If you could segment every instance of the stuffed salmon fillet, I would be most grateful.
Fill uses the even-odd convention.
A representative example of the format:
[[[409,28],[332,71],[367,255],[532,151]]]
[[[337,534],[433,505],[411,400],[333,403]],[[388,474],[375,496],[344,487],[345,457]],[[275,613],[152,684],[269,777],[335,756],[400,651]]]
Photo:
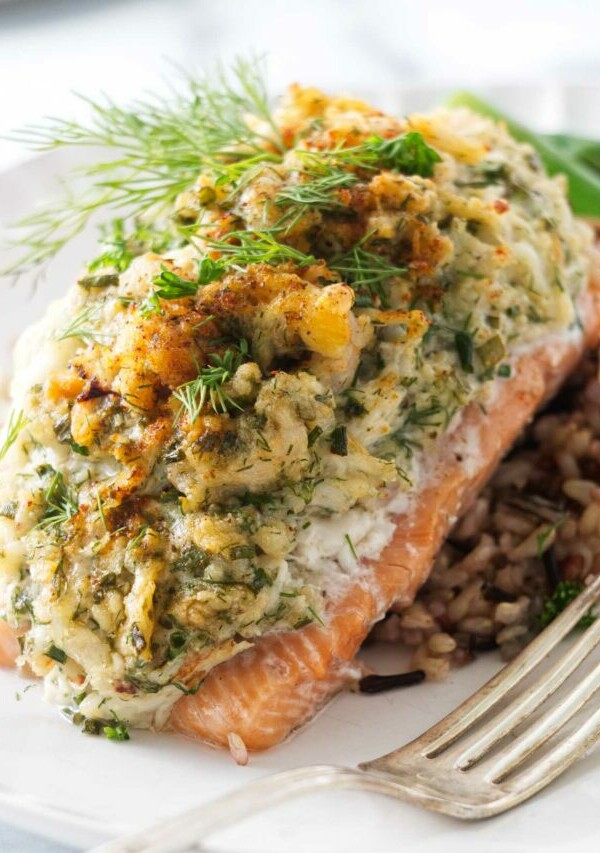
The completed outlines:
[[[427,487],[417,496],[411,510],[392,517],[396,529],[378,559],[365,566],[361,580],[328,612],[325,626],[311,626],[291,635],[283,634],[262,639],[251,649],[211,672],[197,695],[181,698],[172,711],[171,722],[181,733],[226,746],[232,733],[239,735],[250,750],[262,750],[277,744],[312,716],[331,696],[357,677],[350,664],[374,622],[382,617],[391,604],[409,604],[426,579],[440,544],[518,435],[521,428],[579,360],[581,347],[558,342],[551,352],[547,347],[520,360],[515,379],[504,386],[485,416],[476,406],[468,410],[460,426],[439,449],[439,472],[434,486]],[[586,301],[586,345],[597,345],[600,339],[600,287]],[[464,465],[465,442],[476,445],[476,458]]]
[[[24,665],[44,680],[45,695],[91,733],[110,725],[169,728],[224,746],[236,735],[251,749],[263,749],[281,741],[358,673],[353,657],[370,628],[392,604],[409,603],[425,580],[441,542],[532,415],[600,336],[600,310],[590,229],[572,216],[561,180],[548,177],[532,149],[511,139],[505,128],[461,108],[396,119],[353,100],[298,87],[271,113],[256,77],[238,67],[237,80],[216,91],[191,83],[190,99],[157,109],[137,104],[134,120],[118,107],[101,113],[100,125],[78,131],[84,140],[109,129],[136,158],[124,175],[122,157],[102,169],[116,169],[113,186],[139,202],[135,215],[105,225],[102,246],[65,299],[51,306],[45,318],[25,332],[16,349],[12,412],[0,454],[0,663]],[[40,241],[33,235],[34,259],[40,259]]]

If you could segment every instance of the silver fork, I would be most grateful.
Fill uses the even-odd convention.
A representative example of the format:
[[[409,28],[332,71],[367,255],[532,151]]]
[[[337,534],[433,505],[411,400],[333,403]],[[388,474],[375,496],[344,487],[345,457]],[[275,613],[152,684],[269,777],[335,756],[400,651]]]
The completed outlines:
[[[574,732],[568,733],[542,755],[535,754],[587,703],[595,697],[600,685],[600,662],[570,691],[537,719],[528,720],[534,711],[551,697],[600,642],[600,617],[553,664],[507,704],[488,715],[516,685],[537,667],[600,597],[600,576],[514,660],[441,722],[407,745],[380,758],[360,764],[358,769],[326,765],[308,766],[271,775],[205,805],[193,809],[150,828],[99,846],[91,853],[173,853],[197,846],[214,832],[283,800],[322,788],[355,789],[384,794],[458,818],[475,820],[499,814],[526,800],[550,782],[596,742],[600,735],[600,706],[596,705]],[[524,727],[511,741],[505,739],[527,721]]]

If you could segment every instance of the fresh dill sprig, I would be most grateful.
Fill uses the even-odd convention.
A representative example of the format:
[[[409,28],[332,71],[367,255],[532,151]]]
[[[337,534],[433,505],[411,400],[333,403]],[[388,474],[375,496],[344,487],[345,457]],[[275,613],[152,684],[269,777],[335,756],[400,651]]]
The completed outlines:
[[[126,270],[134,258],[149,251],[156,252],[161,252],[167,249],[173,240],[172,235],[165,231],[156,230],[152,227],[138,222],[133,224],[133,229],[128,232],[124,218],[115,218],[110,222],[100,226],[101,241],[104,251],[87,265],[89,272],[95,272],[109,267],[120,273]]]
[[[0,461],[5,457],[9,449],[13,445],[21,431],[25,427],[28,421],[22,409],[16,413],[13,409],[10,414],[6,428],[6,433],[4,441],[0,449]]]
[[[57,333],[56,340],[61,341],[71,338],[75,338],[87,344],[94,343],[102,343],[112,336],[93,327],[99,316],[99,305],[93,305],[86,308],[79,313],[59,335]]]
[[[140,305],[140,312],[146,316],[153,313],[161,313],[160,300],[174,300],[194,297],[200,288],[222,277],[226,271],[226,265],[221,261],[216,261],[205,255],[198,263],[198,271],[196,280],[186,279],[161,265],[161,273],[153,281],[154,291]]]
[[[185,410],[191,425],[199,417],[206,403],[210,402],[212,409],[217,413],[227,413],[232,407],[241,411],[239,404],[233,400],[223,387],[233,376],[242,363],[249,357],[249,349],[248,342],[242,338],[236,348],[228,348],[223,355],[211,354],[208,358],[211,363],[199,370],[197,378],[178,387],[173,395],[181,404],[179,415]]]
[[[407,458],[411,458],[415,449],[421,449],[422,445],[417,437],[418,433],[429,427],[440,427],[444,421],[444,408],[434,396],[427,405],[420,408],[415,404],[411,405],[402,423],[390,436],[402,449]]]
[[[358,181],[358,177],[352,172],[328,166],[322,174],[311,175],[307,173],[307,180],[296,184],[288,184],[278,192],[275,201],[275,205],[286,208],[279,224],[285,223],[288,231],[310,210],[330,211],[347,207],[338,195],[339,191],[354,186]]]
[[[240,161],[281,159],[284,145],[270,110],[261,62],[239,59],[229,73],[220,68],[211,79],[184,78],[184,89],[136,101],[127,109],[108,98],[98,102],[84,98],[92,114],[87,124],[55,118],[42,125],[30,125],[13,135],[13,140],[39,151],[68,147],[101,147],[114,150],[115,156],[77,170],[77,185],[56,202],[16,223],[17,237],[12,244],[21,248],[21,256],[3,274],[16,273],[38,266],[53,257],[71,238],[80,233],[95,212],[105,209],[122,209],[131,217],[141,216],[151,208],[164,213],[182,191],[192,186],[203,167],[213,169]]]
[[[358,554],[356,550],[355,544],[351,538],[350,534],[346,533],[344,536],[344,538],[347,543],[351,553],[355,560],[358,562],[359,560]]]
[[[108,526],[104,509],[104,505],[99,492],[98,491],[96,496],[97,502],[97,506],[100,519],[104,528],[106,532],[109,532],[109,528]]]
[[[369,235],[356,245],[346,254],[335,257],[328,262],[329,267],[338,272],[342,279],[351,285],[357,294],[357,307],[367,307],[373,305],[373,300],[378,299],[382,308],[389,308],[389,303],[386,287],[390,280],[407,272],[406,268],[395,265],[384,256],[365,249],[363,245]]]
[[[292,247],[278,241],[275,236],[282,229],[271,229],[262,231],[251,231],[241,230],[231,232],[223,239],[209,241],[209,248],[219,252],[226,266],[238,269],[243,268],[251,264],[265,263],[271,265],[276,265],[288,262],[301,267],[308,267],[317,262],[313,255],[308,255]]]
[[[325,162],[362,170],[375,171],[379,169],[388,169],[410,175],[432,177],[436,163],[441,162],[441,158],[437,151],[427,144],[421,133],[415,131],[411,131],[390,139],[386,139],[373,135],[359,145],[346,148],[339,148],[317,152],[308,152],[303,156],[314,163]]]
[[[71,519],[77,513],[79,508],[76,498],[66,485],[61,472],[55,471],[44,497],[46,507],[37,527],[46,530],[58,528]]]

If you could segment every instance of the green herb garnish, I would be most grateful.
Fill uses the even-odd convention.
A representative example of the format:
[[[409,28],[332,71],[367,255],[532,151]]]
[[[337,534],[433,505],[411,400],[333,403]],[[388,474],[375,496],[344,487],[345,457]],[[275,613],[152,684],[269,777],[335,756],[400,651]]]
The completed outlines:
[[[485,369],[493,368],[506,354],[504,343],[500,335],[494,335],[477,348],[477,354]]]
[[[347,532],[344,537],[345,541],[346,541],[353,556],[357,562],[360,561],[354,544],[349,534]]]
[[[442,426],[444,410],[436,398],[432,398],[430,404],[420,408],[415,404],[411,405],[402,423],[390,436],[403,450],[407,458],[411,458],[415,449],[421,449],[421,444],[415,435],[429,427],[437,427]]]
[[[79,233],[97,211],[127,208],[132,219],[140,218],[152,208],[166,211],[182,191],[192,187],[200,171],[211,170],[228,181],[232,167],[237,166],[242,174],[250,163],[281,160],[284,144],[272,116],[260,62],[237,60],[229,74],[220,68],[210,79],[184,78],[182,87],[132,104],[129,108],[123,108],[108,98],[96,101],[85,99],[92,114],[87,124],[58,119],[43,125],[30,125],[14,135],[13,140],[37,151],[46,151],[58,148],[99,147],[114,151],[114,156],[78,171],[74,189],[52,205],[31,215],[17,223],[18,237],[13,243],[22,250],[21,256],[4,273],[21,272],[49,260],[72,238]],[[260,121],[248,121],[249,115]]]
[[[85,446],[79,444],[73,440],[69,440],[69,444],[73,451],[78,454],[85,457],[89,456],[89,448]]]
[[[198,418],[208,401],[216,413],[226,413],[232,408],[241,410],[241,406],[227,393],[223,386],[231,379],[239,367],[249,356],[249,348],[248,343],[245,339],[241,339],[237,347],[227,349],[223,355],[212,354],[208,357],[211,364],[200,369],[197,378],[182,385],[172,394],[181,404],[180,412],[185,411],[191,424]]]
[[[374,299],[378,299],[382,308],[389,308],[389,301],[386,286],[391,280],[406,273],[407,268],[395,265],[384,256],[370,251],[364,248],[364,243],[370,235],[366,236],[360,243],[356,245],[346,254],[332,258],[329,262],[329,267],[339,273],[342,279],[351,285],[357,294],[357,303],[359,307],[371,305]]]
[[[76,498],[66,485],[61,472],[55,471],[44,497],[46,507],[36,527],[47,530],[60,527],[74,516],[78,511],[78,504]]]
[[[408,175],[417,175],[427,178],[433,175],[435,165],[441,161],[441,156],[425,142],[421,133],[412,131],[402,136],[387,140],[374,138],[372,142],[379,163],[385,168],[396,170]]]
[[[584,585],[579,582],[564,580],[559,582],[551,596],[544,601],[542,613],[539,618],[540,626],[545,627],[553,621],[584,589]],[[595,621],[596,616],[591,609],[578,621],[577,627],[584,629],[590,626]]]
[[[330,436],[331,452],[340,456],[347,456],[348,454],[347,428],[343,425],[339,425],[335,427]]]
[[[307,213],[312,210],[329,211],[343,209],[346,205],[338,196],[339,190],[353,187],[359,180],[354,173],[330,167],[325,173],[311,176],[307,181],[296,184],[289,184],[278,192],[275,201],[276,205],[284,207],[285,211],[280,224],[285,223],[288,231]]]
[[[141,314],[161,313],[159,299],[168,300],[175,300],[195,297],[200,287],[208,284],[222,277],[226,270],[225,265],[205,255],[198,263],[198,272],[196,280],[191,281],[182,277],[162,266],[160,275],[153,280],[154,291],[140,306]]]
[[[101,240],[104,250],[101,254],[86,266],[91,273],[110,267],[119,273],[126,270],[134,258],[146,252],[161,252],[168,248],[173,239],[168,232],[156,231],[151,225],[134,222],[132,229],[128,232],[123,218],[116,218],[109,223],[100,226]],[[91,288],[117,285],[119,280],[118,275],[110,274],[103,274],[95,277],[88,277],[79,281],[80,286]]]
[[[364,169],[375,171],[382,168],[396,171],[409,175],[418,175],[426,178],[433,176],[435,164],[442,161],[440,155],[426,143],[421,133],[414,131],[389,139],[384,139],[376,135],[371,136],[364,142],[356,146],[320,152],[310,152],[306,157],[335,164],[343,164],[351,168]]]
[[[67,660],[67,655],[64,651],[53,644],[52,643],[45,653],[47,657],[48,657],[61,664],[65,664]]]
[[[130,736],[126,726],[123,722],[119,721],[112,724],[103,726],[103,732],[107,739],[121,742],[130,740]]]
[[[110,335],[95,328],[95,323],[99,320],[100,308],[98,305],[92,305],[82,310],[69,324],[63,331],[56,335],[56,339],[59,341],[75,338],[86,344],[97,343],[106,343]]]
[[[454,340],[461,367],[466,373],[473,373],[473,356],[474,348],[472,335],[465,331],[457,331],[454,336]]]
[[[315,258],[277,240],[277,234],[281,232],[281,228],[258,231],[249,231],[243,230],[230,232],[224,239],[209,241],[209,248],[218,251],[226,265],[238,269],[253,264],[265,263],[271,265],[290,263],[302,268],[308,267],[317,262]]]
[[[119,286],[119,278],[118,274],[108,273],[94,276],[85,276],[79,279],[77,283],[79,286],[86,290],[92,290],[103,289],[107,287]]]
[[[5,457],[9,449],[15,442],[22,429],[26,426],[28,420],[22,410],[15,412],[14,410],[10,413],[6,429],[6,435],[3,443],[0,449],[0,461]]]
[[[308,434],[307,439],[307,444],[310,449],[316,442],[323,433],[323,429],[317,425],[312,428]]]

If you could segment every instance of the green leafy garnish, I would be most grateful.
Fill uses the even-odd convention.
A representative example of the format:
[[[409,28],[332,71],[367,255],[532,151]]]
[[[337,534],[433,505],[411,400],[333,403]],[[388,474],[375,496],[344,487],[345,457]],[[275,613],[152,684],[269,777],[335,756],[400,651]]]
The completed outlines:
[[[102,253],[87,265],[88,271],[93,272],[109,267],[120,273],[126,270],[134,258],[146,252],[162,252],[168,247],[172,240],[171,235],[167,232],[158,231],[149,225],[138,223],[133,224],[132,228],[128,233],[124,218],[116,218],[109,223],[100,226],[101,236],[101,242],[104,248]],[[83,286],[101,287],[118,283],[118,276],[102,275],[95,278],[101,282],[91,285],[87,285],[80,280],[79,284]]]
[[[84,276],[78,280],[77,284],[85,290],[94,290],[103,289],[107,287],[116,287],[119,283],[119,278],[118,274],[112,273],[106,273],[104,274]]]
[[[310,449],[316,442],[323,433],[323,429],[317,425],[311,429],[307,436],[307,444]]]
[[[15,442],[22,429],[26,426],[28,420],[22,410],[15,412],[14,410],[10,413],[6,429],[6,435],[3,443],[0,449],[0,461],[5,457],[9,449]]]
[[[20,235],[13,243],[21,249],[21,256],[4,273],[21,272],[49,260],[72,238],[82,231],[92,215],[101,209],[125,210],[132,219],[140,218],[152,208],[165,211],[182,191],[191,187],[202,169],[228,176],[232,166],[243,164],[242,173],[253,162],[280,160],[285,147],[270,110],[261,61],[236,60],[230,73],[219,68],[211,78],[199,79],[185,77],[181,88],[135,102],[126,109],[108,98],[95,101],[85,98],[91,114],[87,124],[55,118],[45,125],[31,125],[13,135],[14,140],[37,151],[47,151],[59,148],[99,147],[114,151],[114,156],[78,170],[73,189],[56,202],[16,223]],[[248,121],[250,115],[260,121]]]
[[[99,318],[100,309],[98,305],[91,305],[80,312],[68,325],[63,331],[56,335],[56,339],[60,341],[75,338],[86,344],[97,343],[106,343],[111,336],[107,333],[101,331],[94,327]]]
[[[285,212],[280,222],[285,223],[289,231],[303,215],[312,210],[328,211],[342,209],[346,206],[337,194],[339,190],[353,187],[358,181],[357,176],[351,172],[333,168],[328,168],[325,173],[311,176],[304,182],[296,184],[289,184],[277,193],[275,204],[285,208]]]
[[[126,725],[120,721],[115,721],[114,724],[106,725],[103,728],[103,732],[107,739],[121,742],[130,740],[130,736]]]
[[[545,627],[553,621],[584,589],[584,584],[577,582],[562,580],[556,587],[552,595],[544,600],[543,609],[539,619],[541,627]],[[596,616],[591,609],[579,620],[577,627],[584,629],[590,626],[595,621]]]
[[[179,386],[173,395],[181,404],[180,412],[185,411],[191,424],[198,418],[208,401],[215,412],[227,413],[230,408],[241,409],[238,403],[232,399],[223,387],[233,376],[242,363],[249,357],[249,349],[248,342],[242,338],[236,348],[228,348],[223,355],[212,354],[208,357],[211,364],[200,369],[197,378]]]
[[[73,451],[78,454],[86,457],[89,456],[89,448],[85,446],[79,444],[73,440],[69,440],[69,444]]]
[[[367,237],[345,254],[335,257],[329,261],[329,267],[339,273],[343,280],[352,286],[357,294],[357,305],[361,307],[373,305],[373,299],[378,299],[382,308],[389,308],[389,301],[386,286],[391,280],[406,273],[406,267],[396,266],[384,256],[365,249],[363,244]]]
[[[49,648],[45,652],[46,656],[52,659],[57,662],[62,664],[66,663],[67,659],[67,655],[64,651],[53,644],[51,644]]]
[[[276,236],[282,229],[278,228],[261,231],[249,231],[243,230],[231,232],[223,239],[209,241],[209,248],[219,252],[226,266],[239,269],[249,265],[262,263],[273,265],[291,263],[303,268],[310,266],[316,262],[315,258],[277,240]]]
[[[457,331],[454,336],[454,340],[461,367],[466,373],[473,373],[473,358],[474,348],[472,335],[466,331]]]
[[[422,177],[432,177],[435,165],[442,159],[438,153],[426,143],[421,133],[412,131],[388,140],[374,134],[360,145],[321,152],[311,152],[306,156],[314,159],[353,168],[375,171],[382,168],[396,171],[409,175],[418,175]]]
[[[180,276],[176,273],[161,265],[161,274],[153,280],[154,291],[140,306],[141,314],[161,313],[159,299],[174,300],[195,297],[199,288],[221,278],[226,270],[224,263],[205,256],[198,263],[198,274],[196,280],[191,281]]]
[[[347,429],[345,425],[339,425],[335,427],[330,436],[331,448],[331,453],[341,456],[348,456],[348,450]]]
[[[494,335],[477,348],[477,355],[485,369],[489,369],[496,366],[506,354],[504,343],[500,335]]]
[[[344,537],[344,538],[347,543],[352,554],[356,561],[360,560],[359,559],[355,546],[350,536],[347,532]]]
[[[441,156],[425,142],[422,134],[413,131],[390,140],[376,139],[372,143],[380,165],[384,168],[396,170],[408,175],[418,175],[425,178],[433,176],[435,164],[441,162]]]
[[[44,496],[45,504],[45,509],[37,526],[42,529],[48,530],[60,527],[72,518],[77,513],[79,508],[76,498],[66,485],[60,472],[54,471],[50,484]]]
[[[429,404],[420,408],[415,404],[411,405],[401,424],[390,436],[403,450],[407,458],[411,458],[415,449],[420,449],[422,445],[417,438],[419,432],[431,427],[438,427],[443,424],[445,411],[436,398],[432,398]]]

